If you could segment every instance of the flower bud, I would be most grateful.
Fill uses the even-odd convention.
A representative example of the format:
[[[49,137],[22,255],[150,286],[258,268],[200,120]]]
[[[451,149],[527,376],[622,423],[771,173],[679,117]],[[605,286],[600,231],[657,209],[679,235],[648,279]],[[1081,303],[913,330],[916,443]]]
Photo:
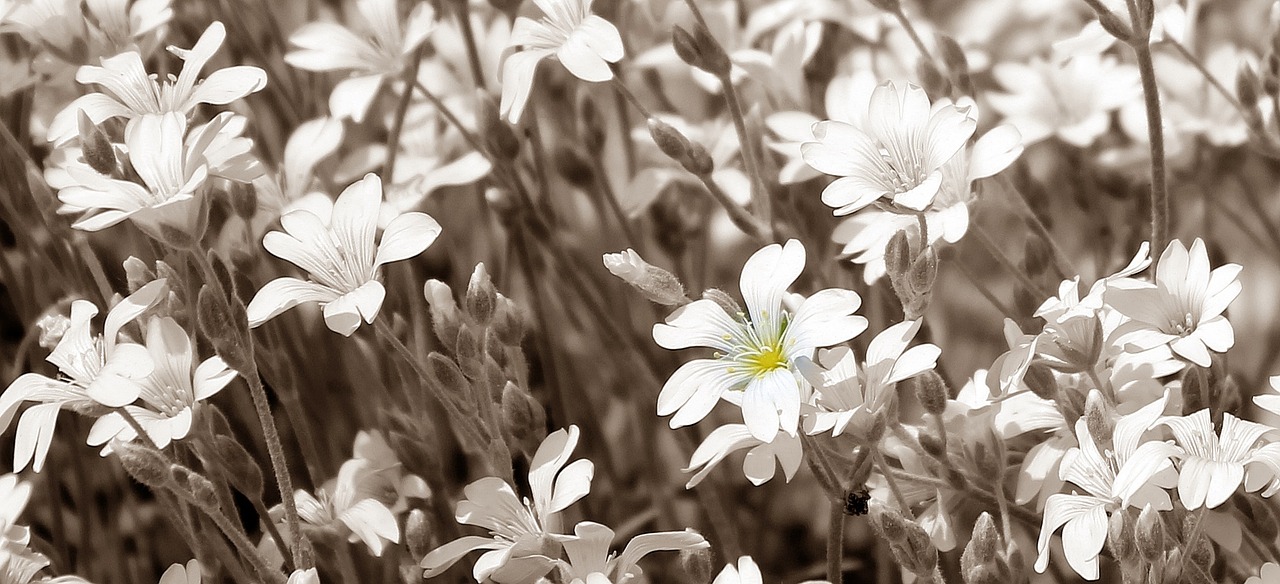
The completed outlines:
[[[693,142],[688,142],[688,154],[684,159],[680,161],[682,165],[687,171],[696,176],[708,176],[714,171],[714,161],[706,149],[701,144]]]
[[[953,37],[943,34],[938,34],[936,44],[945,66],[959,86],[960,91],[965,95],[973,95],[972,83],[967,58],[963,50]]]
[[[1047,271],[1053,260],[1053,254],[1051,249],[1045,239],[1041,237],[1032,237],[1027,239],[1024,248],[1024,253],[1022,264],[1028,275],[1033,276],[1043,275]]]
[[[930,432],[921,432],[917,438],[923,450],[930,456],[936,459],[944,460],[947,453],[947,448],[945,442],[945,432],[936,436]],[[942,439],[938,438],[942,435]]]
[[[692,34],[682,27],[675,25],[672,31],[672,44],[675,51],[681,60],[690,65],[695,67],[702,68],[696,40]]]
[[[1247,530],[1254,533],[1263,541],[1269,542],[1275,540],[1280,533],[1280,520],[1269,501],[1255,496],[1236,497],[1234,500],[1245,505],[1244,515]]]
[[[1208,386],[1208,376],[1205,370],[1196,366],[1188,366],[1183,372],[1181,378],[1182,414],[1187,415],[1210,406],[1205,401],[1204,397]]]
[[[433,382],[443,391],[448,394],[461,394],[470,391],[470,384],[457,364],[451,359],[437,352],[432,352],[428,357],[428,371]]]
[[[1049,366],[1039,361],[1033,361],[1028,367],[1022,382],[1039,398],[1047,400],[1055,400],[1058,395],[1058,384],[1053,372]]]
[[[1097,14],[1100,24],[1104,30],[1120,41],[1127,44],[1132,42],[1134,38],[1134,33],[1127,23],[1113,12],[1108,10],[1099,12]]]
[[[728,55],[718,41],[714,38],[706,27],[700,24],[694,27],[693,35],[696,45],[700,62],[697,66],[702,69],[717,76],[724,82],[728,80],[732,67],[732,63]]]
[[[172,483],[167,462],[161,453],[149,447],[129,442],[114,440],[112,444],[112,449],[120,460],[122,466],[128,474],[140,483],[154,490],[158,490],[166,487]]]
[[[964,570],[968,571],[974,567],[992,564],[996,559],[1003,547],[1000,540],[1000,536],[994,521],[990,513],[984,511],[975,522],[971,538],[962,553],[961,564]]]
[[[651,301],[666,306],[682,305],[688,302],[683,285],[675,275],[665,270],[649,264],[631,248],[622,252],[603,255],[603,263],[609,271],[635,288]]]
[[[504,427],[510,435],[518,439],[533,435],[545,422],[545,414],[540,403],[530,394],[522,390],[512,382],[507,381],[501,392],[500,409]]]
[[[711,582],[713,571],[712,554],[707,547],[682,550],[680,554],[680,564],[691,581],[700,584]]]
[[[40,329],[41,333],[37,343],[43,348],[51,350],[57,346],[67,331],[70,327],[70,320],[68,316],[58,313],[51,313],[44,314],[36,323],[36,327]]]
[[[496,294],[492,281],[483,263],[476,264],[476,266],[470,279],[465,298],[465,305],[467,313],[480,324],[487,324],[491,319],[495,310]]]
[[[254,187],[248,183],[244,184],[232,182],[228,187],[228,196],[232,208],[237,215],[242,218],[248,220],[256,215],[258,208],[258,201]]]
[[[511,127],[502,120],[492,96],[483,90],[477,90],[476,109],[476,118],[484,148],[497,159],[507,161],[514,160],[519,153],[520,147],[519,139]]]
[[[901,10],[900,1],[898,0],[868,0],[871,5],[883,11],[891,13],[896,13]]]
[[[433,331],[439,341],[452,351],[458,335],[458,330],[461,325],[461,313],[454,299],[451,288],[446,284],[437,280],[433,279],[426,282],[424,286],[424,296],[429,306],[432,323]]]
[[[248,322],[244,306],[237,298],[231,298],[229,302],[208,285],[202,285],[197,297],[197,323],[200,330],[213,346],[215,352],[232,368],[244,375],[258,375],[254,363],[252,339],[247,330]]]
[[[1087,429],[1096,444],[1101,445],[1108,444],[1111,440],[1114,424],[1112,407],[1106,402],[1106,398],[1098,390],[1093,390],[1087,395],[1084,412],[1084,417]]]
[[[676,128],[656,118],[650,117],[647,122],[648,127],[651,137],[660,150],[670,158],[682,164],[689,154],[689,140]]]
[[[196,502],[203,506],[207,505],[216,508],[220,508],[220,504],[215,486],[209,479],[182,465],[172,464],[169,468],[169,473],[174,484],[174,489],[181,494],[186,495],[190,501]]]
[[[928,370],[912,378],[915,391],[917,398],[926,412],[935,415],[941,415],[945,411],[949,395],[946,383],[936,371]]]
[[[721,307],[725,312],[731,316],[741,316],[745,314],[743,309],[732,296],[721,290],[712,288],[704,291],[702,297],[711,300]]]
[[[214,443],[227,480],[234,488],[252,499],[262,498],[263,490],[263,478],[261,469],[240,443],[235,439],[227,435],[214,436]]]
[[[505,346],[514,347],[519,347],[523,338],[524,328],[524,318],[517,303],[500,294],[496,294],[495,312],[491,327],[495,337]]]
[[[110,176],[117,170],[117,160],[114,148],[106,134],[101,128],[94,123],[84,111],[80,109],[77,120],[82,151],[85,162],[98,173]]]
[[[1260,101],[1260,97],[1259,92],[1260,82],[1257,75],[1251,66],[1247,63],[1242,63],[1236,77],[1236,93],[1241,104],[1247,111],[1254,112],[1258,106]]]
[[[483,329],[478,330],[464,323],[459,328],[455,344],[455,354],[457,358],[457,362],[467,379],[474,380],[479,379],[483,372],[484,360],[486,356],[483,344]]]
[[[898,279],[905,277],[911,268],[913,255],[907,233],[900,230],[892,236],[885,248],[884,257],[887,272],[891,278]]]
[[[922,257],[912,263],[910,271],[910,280],[912,289],[918,294],[923,294],[931,291],[937,276],[938,268],[937,257],[930,246],[924,250]]]
[[[912,522],[908,524],[906,540],[900,544],[902,553],[898,557],[903,566],[918,576],[925,576],[934,571],[938,562],[938,553],[928,533],[917,523]]]
[[[898,543],[903,542],[907,539],[908,525],[908,520],[896,510],[878,503],[871,505],[869,517],[872,525],[879,535],[889,542]]]
[[[405,524],[405,539],[412,558],[417,562],[431,550],[431,526],[430,519],[422,509],[412,509],[407,516]]]
[[[1125,563],[1133,561],[1137,556],[1137,549],[1134,541],[1135,537],[1134,533],[1135,529],[1133,516],[1126,510],[1119,510],[1111,514],[1109,521],[1108,530],[1107,544],[1116,560]]]
[[[1162,557],[1165,549],[1165,533],[1162,519],[1158,511],[1148,504],[1143,508],[1138,517],[1134,530],[1135,547],[1145,562],[1154,563]]]

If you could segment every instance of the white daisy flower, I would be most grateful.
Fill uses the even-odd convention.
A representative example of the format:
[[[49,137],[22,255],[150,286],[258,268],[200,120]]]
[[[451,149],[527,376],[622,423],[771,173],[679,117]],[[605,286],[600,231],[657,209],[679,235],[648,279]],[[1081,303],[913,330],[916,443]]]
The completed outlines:
[[[1246,467],[1253,463],[1260,463],[1272,470],[1280,470],[1280,443],[1259,447],[1259,441],[1274,428],[1238,418],[1228,413],[1224,413],[1220,431],[1215,433],[1208,408],[1189,415],[1165,418],[1161,423],[1169,427],[1181,447],[1179,469],[1178,493],[1180,501],[1189,510],[1198,509],[1202,506],[1212,509],[1224,503],[1245,480]]]
[[[713,359],[696,359],[683,365],[671,375],[658,397],[658,415],[674,415],[670,423],[673,429],[703,420],[721,397],[741,406],[744,420],[755,439],[771,443],[780,428],[794,437],[799,422],[802,382],[793,366],[800,357],[811,358],[815,349],[847,341],[866,329],[867,319],[853,315],[862,301],[856,292],[830,288],[813,294],[792,311],[782,306],[787,289],[799,276],[805,265],[805,249],[798,240],[790,240],[784,245],[771,244],[756,252],[744,265],[741,278],[741,290],[747,310],[732,316],[717,302],[704,298],[683,306],[667,318],[666,323],[654,325],[653,336],[658,345],[671,350],[705,346],[717,350]]]

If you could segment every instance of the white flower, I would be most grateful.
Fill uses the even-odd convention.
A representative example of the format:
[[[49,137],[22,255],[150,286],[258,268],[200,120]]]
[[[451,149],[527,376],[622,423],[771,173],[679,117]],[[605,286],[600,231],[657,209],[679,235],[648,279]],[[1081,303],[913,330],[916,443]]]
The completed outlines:
[[[16,544],[12,542],[0,543],[0,581],[9,584],[28,584],[32,582],[38,572],[49,565],[49,559],[44,555],[29,549],[25,544]],[[85,581],[74,577],[67,577],[66,584],[81,583]]]
[[[312,526],[333,531],[344,536],[351,542],[362,541],[373,555],[381,556],[387,542],[398,543],[400,535],[397,519],[390,509],[374,496],[380,493],[371,492],[369,477],[379,471],[369,460],[357,458],[343,462],[337,477],[318,490],[315,497],[300,489],[293,494],[300,519]],[[273,517],[282,510],[278,506],[272,511]]]
[[[19,0],[8,10],[5,3],[0,3],[0,32],[16,31],[34,45],[44,46],[48,54],[66,64],[79,65],[97,57],[115,55],[128,50],[139,50],[144,55],[151,55],[173,15],[170,0]],[[61,66],[39,57],[33,65],[43,73],[61,74]]]
[[[129,167],[141,180],[142,184],[106,176],[82,164],[72,163],[46,171],[46,176],[63,204],[58,211],[65,214],[83,213],[73,227],[88,231],[102,230],[128,219],[154,238],[162,239],[165,227],[187,234],[196,234],[206,181],[211,175],[246,182],[261,174],[261,169],[256,160],[247,152],[252,143],[239,135],[244,128],[245,118],[228,113],[220,114],[207,124],[187,132],[187,122],[184,114],[171,112],[161,115],[142,115],[127,127],[125,138]]]
[[[1000,112],[1021,134],[1025,144],[1030,145],[1053,136],[1073,146],[1087,147],[1109,129],[1111,112],[1141,96],[1138,72],[1133,66],[1118,63],[1114,57],[1087,53],[1076,55],[1064,63],[1053,63],[1034,58],[1030,63],[999,63],[993,69],[993,74],[1008,93],[989,93],[988,98],[993,108]]]
[[[554,56],[571,74],[585,81],[600,82],[612,80],[613,74],[609,64],[618,62],[625,55],[622,40],[616,27],[608,21],[591,13],[592,0],[533,0],[545,15],[539,22],[522,16],[516,19],[509,43],[516,51],[508,56],[503,64],[500,113],[513,124],[518,123],[531,92],[537,67],[542,60]]]
[[[1253,402],[1259,407],[1275,415],[1280,416],[1280,375],[1269,377],[1269,382],[1271,387],[1271,391],[1267,393],[1253,397]]]
[[[222,23],[212,22],[191,50],[169,47],[170,51],[184,60],[179,76],[162,81],[156,76],[147,74],[140,54],[132,50],[102,60],[102,67],[86,65],[77,70],[76,79],[82,84],[99,84],[106,93],[91,93],[76,99],[53,118],[48,130],[48,140],[60,145],[77,135],[78,112],[83,111],[96,125],[110,118],[123,117],[131,121],[146,114],[178,113],[185,117],[199,104],[225,105],[265,88],[267,80],[265,72],[258,67],[236,66],[215,71],[202,81],[198,80],[200,71],[222,45],[226,33]]]
[[[297,210],[280,217],[285,232],[270,231],[263,239],[263,246],[274,255],[291,262],[307,271],[313,280],[305,281],[290,277],[281,277],[270,282],[258,291],[246,310],[250,326],[256,327],[302,302],[321,302],[325,319],[329,329],[349,337],[359,327],[361,319],[371,324],[379,312],[386,292],[379,279],[379,268],[384,264],[411,258],[423,252],[439,235],[441,227],[434,219],[424,213],[406,213],[391,221],[377,246],[374,241],[382,199],[381,181],[377,175],[370,174],[346,188],[323,217],[309,210]]]
[[[1273,431],[1271,427],[1237,418],[1229,413],[1224,413],[1220,432],[1215,434],[1208,409],[1202,409],[1190,415],[1166,418],[1160,422],[1169,427],[1182,449],[1180,456],[1178,490],[1179,499],[1188,510],[1198,509],[1202,506],[1212,509],[1226,501],[1244,481],[1247,465],[1257,462],[1273,469],[1280,469],[1280,443],[1259,448],[1258,443],[1266,433]]]
[[[289,575],[286,584],[320,584],[320,580],[318,576],[318,571],[315,567],[305,570],[296,570]]]
[[[335,23],[315,22],[306,24],[290,36],[290,42],[299,48],[284,57],[286,62],[297,68],[316,72],[347,71],[352,75],[336,85],[329,97],[330,113],[338,119],[349,118],[358,123],[362,122],[379,89],[386,80],[398,76],[410,57],[431,33],[435,26],[435,11],[429,3],[418,2],[406,19],[399,13],[397,0],[358,0],[356,4],[364,22],[358,32]]]
[[[758,566],[750,556],[742,556],[737,560],[737,565],[727,564],[712,582],[712,584],[763,584],[762,574]]]
[[[1175,445],[1161,441],[1142,442],[1142,435],[1159,420],[1168,399],[1167,395],[1115,422],[1111,449],[1099,448],[1082,417],[1075,426],[1079,447],[1069,451],[1062,461],[1061,478],[1084,490],[1084,494],[1053,494],[1046,502],[1038,543],[1039,555],[1035,565],[1036,572],[1043,573],[1048,565],[1052,534],[1064,526],[1062,542],[1067,562],[1082,578],[1095,581],[1099,576],[1098,555],[1104,545],[1108,531],[1108,516],[1132,506],[1140,508],[1150,503],[1156,510],[1172,509],[1171,502],[1160,481],[1152,478],[1172,467],[1169,459],[1179,453]]]
[[[188,561],[186,565],[174,563],[162,574],[158,584],[200,584],[202,580],[202,569],[198,560],[193,559]]]
[[[830,431],[833,435],[841,435],[852,422],[858,433],[869,431],[873,417],[895,395],[893,389],[896,383],[933,369],[941,351],[937,346],[927,343],[908,349],[922,322],[914,319],[886,328],[868,344],[865,363],[860,367],[851,350],[841,347],[819,352],[819,364],[807,359],[800,359],[799,370],[816,390],[814,411],[807,413],[805,431],[811,435]]]
[[[566,465],[578,441],[579,429],[574,425],[547,435],[531,461],[528,477],[532,499],[519,500],[512,487],[498,477],[485,477],[470,484],[464,489],[465,499],[458,504],[456,514],[457,522],[482,527],[490,532],[489,536],[465,536],[431,551],[421,561],[425,577],[437,576],[472,550],[489,550],[474,564],[473,575],[478,583],[489,579],[502,584],[537,580],[554,566],[555,551],[546,549],[555,542],[548,535],[560,531],[560,512],[589,493],[595,467],[590,460],[581,459]]]
[[[0,477],[0,540],[26,545],[30,537],[29,528],[17,525],[17,520],[25,509],[31,495],[32,487],[30,482],[20,480],[17,474],[10,473]]]
[[[931,105],[928,97],[920,87],[910,84],[901,92],[890,81],[873,91],[868,110],[866,128],[859,128],[847,123],[833,120],[820,122],[812,129],[817,142],[806,142],[802,148],[804,160],[816,170],[841,177],[827,186],[822,195],[823,203],[835,208],[835,215],[848,215],[885,197],[907,209],[922,211],[930,207],[942,186],[944,165],[961,150],[975,130],[976,122],[967,109],[958,108],[947,100]]]
[[[200,402],[213,396],[235,379],[237,373],[216,355],[196,365],[193,343],[181,326],[170,317],[153,317],[147,325],[146,346],[154,365],[152,373],[140,381],[141,388],[140,397],[145,406],[129,405],[124,407],[143,428],[151,440],[160,448],[166,447],[171,441],[185,438],[190,430],[195,410]],[[114,438],[129,441],[137,437],[136,432],[120,414],[113,412],[98,419],[90,430],[88,445],[104,445]],[[109,446],[103,453],[109,453]]]
[[[1280,565],[1273,562],[1266,562],[1259,570],[1258,576],[1252,576],[1245,581],[1244,584],[1270,584],[1276,582],[1280,582]]]
[[[657,551],[678,551],[709,548],[710,544],[700,535],[691,531],[677,531],[639,534],[631,539],[620,554],[616,556],[610,553],[610,547],[615,535],[614,531],[605,525],[587,521],[576,524],[573,536],[562,535],[554,537],[563,547],[568,561],[556,561],[565,584],[626,584],[637,579],[642,573],[636,564],[644,556]]]
[[[862,301],[855,292],[839,289],[820,290],[805,300],[792,312],[782,306],[787,289],[799,276],[805,265],[805,249],[798,240],[790,240],[785,245],[771,244],[756,252],[743,267],[740,285],[747,311],[733,315],[714,300],[704,298],[685,305],[652,329],[656,344],[671,350],[705,346],[716,350],[715,358],[691,360],[674,372],[665,384],[658,398],[658,415],[675,414],[670,423],[673,429],[702,420],[722,397],[741,406],[745,423],[753,436],[763,442],[772,442],[780,426],[787,434],[796,434],[802,398],[801,381],[793,367],[799,357],[811,357],[816,348],[829,346],[849,340],[866,329],[867,319],[853,314]]]
[[[1178,239],[1170,242],[1157,265],[1154,283],[1128,278],[1110,281],[1105,296],[1106,303],[1132,320],[1124,326],[1123,342],[1141,351],[1166,344],[1178,355],[1202,367],[1211,365],[1210,351],[1225,352],[1235,344],[1234,329],[1222,313],[1243,289],[1237,278],[1242,266],[1235,264],[1227,264],[1211,270],[1204,242],[1197,237],[1189,252]]]
[[[27,373],[17,378],[0,397],[0,429],[7,429],[21,403],[29,401],[37,402],[22,413],[17,427],[13,469],[20,472],[30,462],[35,473],[41,470],[51,444],[59,410],[69,409],[88,414],[100,411],[100,406],[120,407],[135,401],[141,391],[139,380],[151,373],[153,365],[144,346],[132,343],[117,343],[119,330],[159,301],[165,289],[165,280],[157,280],[144,286],[111,309],[106,318],[102,336],[93,335],[90,330],[91,320],[99,309],[88,301],[78,300],[72,303],[70,327],[46,360],[57,366],[61,374],[58,380],[35,373]]]
[[[753,485],[759,486],[769,481],[775,476],[778,464],[782,466],[785,478],[788,482],[793,478],[803,459],[802,443],[799,437],[785,434],[778,435],[770,442],[764,442],[754,437],[744,424],[728,424],[711,431],[692,455],[688,466],[683,472],[697,471],[686,484],[686,489],[691,489],[701,482],[711,470],[730,454],[739,450],[750,449],[743,461],[743,473]]]

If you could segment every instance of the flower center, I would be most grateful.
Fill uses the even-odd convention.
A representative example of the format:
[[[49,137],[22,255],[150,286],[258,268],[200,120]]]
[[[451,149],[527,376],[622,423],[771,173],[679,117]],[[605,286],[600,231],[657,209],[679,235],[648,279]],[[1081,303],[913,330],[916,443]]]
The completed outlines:
[[[1180,336],[1185,336],[1194,331],[1196,325],[1192,314],[1187,313],[1183,315],[1183,320],[1180,322],[1171,318],[1169,325],[1171,333]]]
[[[787,368],[789,365],[780,345],[775,344],[760,347],[756,352],[748,353],[741,356],[739,360],[745,367],[748,373],[755,377],[761,377],[775,370]]]

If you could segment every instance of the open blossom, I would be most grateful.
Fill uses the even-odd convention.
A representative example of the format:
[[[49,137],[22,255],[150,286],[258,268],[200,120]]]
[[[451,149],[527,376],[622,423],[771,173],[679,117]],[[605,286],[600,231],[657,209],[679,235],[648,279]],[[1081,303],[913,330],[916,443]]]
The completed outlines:
[[[1208,408],[1189,415],[1167,418],[1161,422],[1169,427],[1182,450],[1180,456],[1178,490],[1179,499],[1188,510],[1195,510],[1202,506],[1212,509],[1224,503],[1244,481],[1247,467],[1255,462],[1263,465],[1273,473],[1280,470],[1280,444],[1271,444],[1260,447],[1258,443],[1266,433],[1274,431],[1271,427],[1237,418],[1229,413],[1224,413],[1220,431],[1215,433]]]
[[[1099,576],[1098,555],[1102,549],[1108,533],[1108,515],[1130,507],[1141,508],[1149,503],[1157,510],[1171,510],[1172,504],[1162,482],[1152,478],[1172,467],[1170,458],[1179,454],[1175,445],[1161,441],[1142,442],[1142,435],[1158,422],[1167,401],[1167,395],[1114,422],[1111,449],[1096,443],[1084,418],[1077,420],[1075,427],[1079,447],[1069,451],[1062,461],[1061,477],[1082,489],[1084,493],[1050,495],[1046,503],[1038,543],[1039,555],[1035,564],[1036,571],[1043,573],[1048,566],[1051,536],[1060,528],[1064,528],[1062,542],[1067,562],[1080,576],[1088,580],[1096,580]]]
[[[782,305],[787,288],[798,278],[805,265],[805,249],[798,240],[790,240],[785,245],[771,244],[756,252],[743,267],[740,286],[747,310],[733,315],[715,300],[703,298],[682,307],[652,329],[657,344],[670,350],[705,346],[716,350],[715,357],[691,360],[675,371],[665,384],[658,398],[658,415],[674,415],[670,423],[673,428],[695,423],[704,418],[721,398],[740,405],[747,428],[756,439],[771,443],[780,428],[790,435],[796,435],[802,399],[800,378],[794,366],[800,357],[811,358],[815,349],[847,341],[866,329],[867,319],[852,314],[859,308],[862,299],[853,291],[832,288],[813,293],[792,312]]]
[[[195,410],[200,402],[209,398],[223,389],[237,376],[218,355],[196,364],[193,344],[186,332],[171,317],[154,317],[147,323],[146,346],[154,366],[152,373],[138,382],[141,388],[139,396],[144,406],[128,405],[124,408],[139,423],[156,446],[163,448],[172,441],[185,438],[190,430]],[[101,445],[113,439],[132,440],[137,437],[136,432],[119,413],[112,412],[98,419],[90,431],[88,445]]]
[[[520,500],[511,485],[496,477],[486,477],[471,483],[464,490],[465,499],[458,504],[455,517],[459,523],[479,526],[489,531],[489,536],[466,536],[444,545],[427,554],[421,561],[425,577],[437,576],[473,550],[489,550],[474,564],[473,575],[477,582],[491,581],[501,584],[534,581],[554,568],[555,549],[546,549],[553,541],[547,535],[560,532],[562,511],[589,493],[594,471],[594,464],[587,458],[568,463],[581,433],[576,425],[547,435],[531,461],[528,476],[532,499]]]
[[[225,105],[265,88],[267,80],[265,72],[256,66],[235,66],[215,71],[203,80],[198,79],[201,70],[222,45],[226,35],[224,26],[215,20],[205,31],[192,49],[168,48],[183,60],[182,69],[176,78],[171,76],[162,81],[155,75],[148,75],[139,52],[131,51],[101,60],[102,66],[83,65],[76,74],[76,80],[82,84],[98,84],[104,89],[104,93],[89,93],[75,100],[55,116],[48,130],[48,140],[60,145],[76,136],[78,115],[81,110],[96,124],[112,118],[123,117],[130,121],[148,114],[178,113],[184,117],[200,104]]]
[[[553,56],[572,74],[582,80],[592,82],[608,81],[614,77],[610,64],[620,61],[624,55],[622,39],[616,27],[604,18],[591,13],[593,0],[533,0],[545,15],[539,22],[526,17],[517,17],[508,46],[516,50],[503,63],[500,111],[512,124],[518,123],[531,93],[537,68],[542,60]]]
[[[400,15],[397,0],[358,0],[356,5],[363,21],[356,31],[329,21],[307,23],[290,36],[290,42],[298,48],[285,56],[286,63],[301,69],[319,72],[339,71],[349,72],[350,76],[337,84],[329,97],[330,114],[339,119],[349,118],[358,123],[362,121],[383,83],[399,75],[411,56],[430,35],[435,26],[435,11],[428,2],[418,2],[406,19]]]
[[[692,455],[688,466],[682,472],[696,472],[686,484],[686,490],[695,487],[728,455],[740,450],[748,450],[743,462],[743,473],[751,483],[758,486],[772,480],[780,464],[788,483],[795,475],[803,459],[803,449],[800,437],[784,434],[778,435],[770,442],[764,442],[754,437],[744,424],[727,424],[710,432]]]
[[[805,143],[802,148],[804,160],[816,170],[841,177],[827,186],[822,195],[823,203],[835,209],[835,215],[848,215],[884,198],[910,210],[922,211],[930,207],[942,187],[944,166],[964,147],[976,128],[976,121],[969,111],[944,100],[932,105],[921,87],[909,84],[901,92],[891,81],[877,87],[871,96],[865,129],[836,120],[821,121],[812,128],[817,141]]]
[[[65,64],[80,65],[91,59],[118,54],[127,50],[139,50],[145,56],[149,56],[158,44],[173,16],[170,0],[21,0],[12,3],[0,2],[0,32],[16,31],[34,45],[42,46],[56,62],[41,57],[32,64],[41,72],[55,73]]]
[[[275,279],[261,288],[246,309],[250,327],[256,327],[303,302],[321,302],[326,325],[333,331],[349,337],[359,327],[361,320],[371,324],[379,312],[385,296],[385,290],[380,280],[379,268],[384,264],[411,258],[423,252],[439,235],[441,227],[434,219],[423,213],[404,213],[391,222],[376,245],[374,240],[382,199],[382,185],[378,175],[368,174],[361,180],[347,187],[332,205],[314,209],[325,214],[321,216],[311,210],[297,210],[280,217],[285,232],[272,231],[263,238],[263,246],[274,255],[291,262],[307,271],[312,279],[306,282],[289,276]]]
[[[37,402],[22,413],[17,427],[13,469],[20,472],[29,462],[35,472],[41,471],[50,446],[60,410],[69,409],[86,414],[102,411],[102,406],[119,407],[132,403],[141,393],[140,379],[151,373],[153,366],[145,348],[139,344],[118,341],[119,330],[154,305],[165,290],[165,280],[158,280],[144,286],[111,309],[106,318],[102,335],[93,335],[89,327],[99,308],[87,301],[79,300],[72,303],[70,327],[46,360],[58,367],[61,375],[56,379],[36,373],[27,373],[15,379],[0,397],[0,429],[7,429],[22,402]]]
[[[1111,281],[1105,295],[1106,302],[1132,320],[1124,328],[1123,342],[1141,351],[1167,344],[1177,355],[1202,367],[1211,365],[1210,351],[1225,352],[1235,344],[1234,330],[1223,313],[1243,288],[1237,278],[1242,266],[1229,263],[1211,270],[1204,242],[1197,237],[1189,251],[1178,239],[1170,242],[1157,265],[1154,283],[1125,277]]]
[[[317,490],[315,497],[303,490],[295,491],[294,497],[300,519],[310,526],[335,532],[351,542],[363,542],[373,556],[381,556],[388,542],[397,544],[400,539],[399,525],[395,516],[389,508],[375,496],[379,494],[373,487],[381,483],[368,480],[380,471],[370,460],[355,457],[343,463],[336,477]],[[279,506],[272,510],[273,519],[278,520],[277,514],[283,512]]]
[[[609,551],[616,532],[606,526],[595,522],[585,521],[575,525],[573,536],[561,535],[554,538],[562,544],[568,560],[556,562],[564,583],[569,584],[626,584],[636,581],[642,573],[637,564],[640,559],[651,553],[659,551],[681,551],[709,548],[710,544],[701,535],[689,530],[640,534],[631,539],[620,554],[615,556]]]
[[[1011,62],[998,64],[992,69],[995,77],[1008,93],[992,93],[987,96],[993,108],[1005,116],[1008,122],[1017,128],[1026,144],[1030,145],[1054,136],[1073,146],[1087,147],[1109,129],[1111,112],[1140,97],[1139,74],[1134,66],[1118,63],[1114,57],[1094,54],[1078,54],[1063,63],[1034,59],[1028,64]]]
[[[852,424],[859,434],[869,430],[874,416],[894,396],[894,384],[934,368],[941,351],[937,346],[927,343],[908,349],[920,327],[922,321],[914,320],[896,324],[884,330],[869,343],[865,362],[860,366],[852,351],[844,347],[819,351],[819,364],[807,359],[800,361],[800,370],[815,389],[814,411],[807,413],[806,432],[812,434],[830,432],[834,435],[841,435]]]

